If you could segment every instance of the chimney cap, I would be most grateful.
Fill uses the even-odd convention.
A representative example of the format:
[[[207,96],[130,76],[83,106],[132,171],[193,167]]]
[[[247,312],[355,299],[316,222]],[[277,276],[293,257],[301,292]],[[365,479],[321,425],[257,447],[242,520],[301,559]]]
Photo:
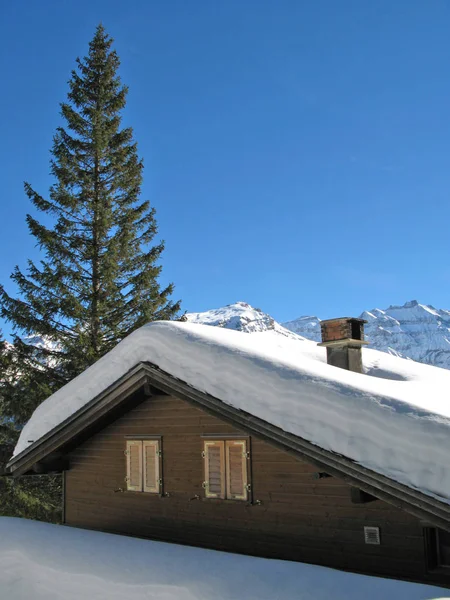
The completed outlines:
[[[363,323],[363,324],[369,322],[366,320],[361,318],[351,317],[341,317],[337,318],[334,318],[322,320],[321,319],[320,324],[325,323],[330,323],[334,321],[354,321],[358,322]]]
[[[364,340],[364,324],[368,322],[362,318],[344,317],[339,318],[329,319],[320,322],[322,339],[320,346],[349,346],[353,347],[357,346],[368,345]]]

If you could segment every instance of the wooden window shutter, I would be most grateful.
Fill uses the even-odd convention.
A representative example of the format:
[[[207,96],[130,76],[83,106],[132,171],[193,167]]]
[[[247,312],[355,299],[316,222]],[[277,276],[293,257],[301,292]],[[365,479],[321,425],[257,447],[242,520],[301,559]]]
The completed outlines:
[[[224,448],[224,441],[204,441],[204,463],[205,479],[204,483],[205,491],[205,496],[208,498],[225,498],[225,471]]]
[[[248,494],[247,458],[247,445],[245,440],[230,440],[226,442],[226,460],[227,482],[227,498],[238,500],[248,500]]]
[[[160,493],[160,445],[159,440],[143,440],[143,453],[144,465],[143,474],[144,472],[143,488],[144,492],[156,493]]]
[[[142,491],[143,488],[142,483],[142,441],[128,440],[126,444],[127,472],[126,480],[127,486],[127,490],[134,491]]]

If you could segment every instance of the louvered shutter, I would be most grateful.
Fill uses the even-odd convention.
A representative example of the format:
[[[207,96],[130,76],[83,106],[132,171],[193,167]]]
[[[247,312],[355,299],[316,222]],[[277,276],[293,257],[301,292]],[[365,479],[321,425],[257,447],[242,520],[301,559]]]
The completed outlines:
[[[142,491],[143,488],[142,483],[142,442],[140,441],[128,440],[126,448],[127,468],[127,477],[126,475],[127,490],[134,491]]]
[[[144,475],[144,479],[143,483],[144,487],[144,492],[156,493],[160,493],[160,460],[159,458],[160,444],[158,440],[143,440],[143,449],[144,467],[143,471]]]
[[[227,498],[238,500],[247,500],[248,496],[247,479],[247,453],[245,440],[231,440],[226,442],[226,459],[227,481]]]
[[[204,486],[205,488],[205,496],[208,498],[225,498],[225,471],[224,448],[224,442],[220,441],[204,441],[204,458],[205,480]]]

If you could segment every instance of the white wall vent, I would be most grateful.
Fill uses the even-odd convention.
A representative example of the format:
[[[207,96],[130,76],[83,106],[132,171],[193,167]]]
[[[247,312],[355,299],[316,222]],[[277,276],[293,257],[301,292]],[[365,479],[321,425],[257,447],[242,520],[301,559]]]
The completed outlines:
[[[364,529],[364,533],[365,543],[367,544],[376,545],[380,545],[380,531],[378,527],[371,527],[365,526]]]

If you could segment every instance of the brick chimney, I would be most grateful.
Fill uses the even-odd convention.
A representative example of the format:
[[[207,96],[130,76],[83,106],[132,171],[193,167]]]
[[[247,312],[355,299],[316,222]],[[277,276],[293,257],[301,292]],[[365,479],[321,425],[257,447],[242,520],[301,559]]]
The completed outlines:
[[[368,344],[364,339],[364,325],[367,321],[357,318],[344,317],[321,321],[321,326],[322,342],[317,345],[327,347],[327,363],[331,365],[359,373],[363,373],[362,362],[362,346]]]

